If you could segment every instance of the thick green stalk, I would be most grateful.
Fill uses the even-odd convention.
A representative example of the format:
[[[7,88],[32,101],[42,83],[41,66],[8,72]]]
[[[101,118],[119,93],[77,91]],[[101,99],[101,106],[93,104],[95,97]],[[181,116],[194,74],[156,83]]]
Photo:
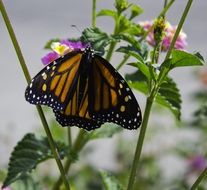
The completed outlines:
[[[164,6],[165,8],[168,3],[168,0],[164,0]]]
[[[137,170],[140,158],[143,145],[144,140],[147,127],[150,114],[152,105],[156,94],[154,90],[148,98],[147,98],[145,110],[143,120],[140,131],[135,153],[134,158],[131,169],[129,180],[127,188],[127,190],[132,190],[136,177]]]
[[[74,145],[73,144],[71,151],[77,154],[78,154],[87,142],[86,140],[85,142],[85,135],[88,133],[83,129],[81,129],[78,134],[76,139]],[[53,190],[59,190],[62,183],[63,182],[61,176],[60,176],[56,182],[53,187]],[[67,159],[65,163],[64,168],[64,169],[66,173],[68,172],[72,163],[72,160],[68,158]]]
[[[68,135],[67,133],[68,137],[68,143],[70,149],[72,145],[72,139],[71,128],[69,126],[67,129]]]
[[[207,177],[207,166],[197,179],[194,183],[190,189],[191,190],[196,190],[203,179]]]
[[[138,168],[138,165],[140,157],[144,139],[147,126],[150,112],[152,104],[156,95],[162,80],[166,75],[167,73],[164,68],[164,71],[161,71],[156,85],[149,98],[147,98],[146,106],[144,115],[143,122],[141,127],[140,134],[138,140],[134,158],[133,162],[130,176],[127,190],[132,190],[136,176],[136,172]],[[176,31],[171,44],[168,52],[167,53],[165,60],[169,59],[170,56],[173,48],[175,44],[177,38],[183,25],[188,13],[191,6],[193,0],[189,0],[184,11],[179,23]]]
[[[8,31],[14,47],[17,55],[25,77],[27,81],[27,83],[30,83],[31,79],[22,53],[19,45],[17,40],[12,26],[8,16],[2,0],[0,0],[0,9]],[[48,141],[52,152],[54,156],[61,174],[61,176],[64,182],[65,186],[67,190],[70,190],[69,184],[66,177],[61,161],[59,154],[53,139],[48,125],[42,109],[41,106],[36,106],[38,112],[42,123],[44,128],[47,135]]]
[[[92,8],[92,27],[96,27],[96,0],[93,0],[93,1],[92,5],[93,3]]]

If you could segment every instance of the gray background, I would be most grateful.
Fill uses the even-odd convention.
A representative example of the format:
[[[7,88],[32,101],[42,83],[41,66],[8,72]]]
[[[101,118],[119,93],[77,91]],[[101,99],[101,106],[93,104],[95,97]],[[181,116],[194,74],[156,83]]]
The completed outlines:
[[[71,37],[77,37],[81,34],[69,26],[75,23],[81,30],[91,25],[91,0],[64,0],[60,1],[48,0],[38,0],[34,1],[28,0],[4,0],[6,7],[24,55],[27,65],[32,77],[44,66],[41,63],[40,58],[47,53],[43,48],[45,42],[54,37],[64,38]],[[8,160],[9,155],[14,145],[25,133],[37,130],[40,126],[40,122],[33,106],[27,103],[24,98],[24,91],[26,87],[26,82],[10,40],[2,18],[0,16],[0,63],[1,67],[0,72],[0,152],[1,158],[0,163],[0,167],[5,166]],[[184,30],[188,36],[188,51],[192,52],[196,50],[199,51],[206,57],[206,53],[207,15],[206,11],[207,7],[207,1],[203,0],[196,0],[193,4],[186,22],[184,26]],[[178,83],[183,99],[183,118],[189,118],[194,108],[193,103],[189,97],[190,93],[201,86],[192,75],[192,69],[184,68],[186,69],[179,69],[172,74],[174,78]],[[150,20],[157,16],[161,10],[163,5],[163,0],[142,0],[138,1],[131,1],[138,3],[144,8],[145,12],[137,21],[146,20]],[[188,0],[177,0],[168,14],[168,20],[173,24],[177,24],[187,1]],[[109,141],[104,141],[104,146],[101,151],[97,151],[96,160],[101,159],[104,154],[106,158],[100,164],[100,166],[110,165],[113,168],[113,162],[109,162],[113,156],[107,155],[105,153],[113,151]],[[105,31],[109,32],[113,31],[113,21],[109,18],[97,18],[98,26],[102,27]],[[97,9],[106,8],[113,8],[113,0],[97,0]],[[139,101],[143,110],[144,107],[144,98],[142,95]],[[116,65],[116,59],[112,58],[112,64]],[[124,73],[128,68],[127,66],[120,72]],[[130,135],[133,132],[125,132]],[[96,146],[103,142],[99,141]]]

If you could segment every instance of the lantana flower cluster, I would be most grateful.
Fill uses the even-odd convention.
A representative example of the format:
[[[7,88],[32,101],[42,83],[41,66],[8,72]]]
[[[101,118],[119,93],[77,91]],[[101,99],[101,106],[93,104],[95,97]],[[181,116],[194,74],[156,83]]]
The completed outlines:
[[[172,25],[168,22],[165,23],[164,36],[162,42],[162,46],[161,50],[163,51],[167,51],[169,48],[172,41],[174,35],[176,31],[177,27]],[[152,46],[155,46],[154,34],[153,29],[153,21],[144,21],[139,23],[148,34],[146,38],[147,43]],[[182,30],[181,31],[177,39],[174,47],[175,49],[182,50],[186,48],[187,44],[186,40],[187,36]]]
[[[84,44],[80,41],[60,40],[62,41],[57,42],[53,42],[51,45],[51,47],[52,51],[47,54],[43,57],[42,56],[41,60],[44,65],[46,65],[52,62],[58,58],[72,51],[73,51],[85,48],[85,44]]]

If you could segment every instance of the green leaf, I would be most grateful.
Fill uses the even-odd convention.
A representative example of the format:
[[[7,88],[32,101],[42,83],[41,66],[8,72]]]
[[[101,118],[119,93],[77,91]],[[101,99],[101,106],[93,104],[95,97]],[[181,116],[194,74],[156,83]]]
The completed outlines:
[[[139,6],[135,4],[134,3],[131,7],[131,13],[130,20],[138,16],[143,13],[143,9]]]
[[[181,114],[181,105],[182,101],[181,100],[181,96],[178,88],[177,87],[176,83],[171,79],[170,78],[166,78],[166,80],[161,84],[160,88],[156,97],[156,102],[163,106],[164,106],[170,110],[175,116],[178,120],[180,120]]]
[[[97,12],[97,16],[108,16],[113,17],[116,21],[117,15],[117,13],[115,11],[107,9],[105,9],[101,10],[98,14]]]
[[[141,26],[137,24],[136,24],[128,19],[124,16],[120,16],[119,31],[119,33],[127,33],[132,35],[136,35],[139,36],[142,32],[143,31]]]
[[[48,143],[47,138],[37,139],[34,135],[29,133],[24,136],[22,140],[18,142],[18,143],[11,154],[10,160],[9,163],[8,173],[3,185],[3,187],[6,187],[17,180],[20,179],[25,176],[34,169],[35,169],[38,164],[48,159],[53,158],[53,155],[51,151],[50,147]],[[56,143],[56,144],[58,148],[60,156],[62,158],[68,154],[68,148],[62,143]]]
[[[161,85],[155,100],[157,103],[169,109],[175,116],[178,120],[180,120],[181,112],[181,96],[176,84],[172,79],[166,77],[166,78],[162,84]],[[134,89],[141,92],[145,95],[147,95],[151,92],[150,91],[148,80],[145,74],[139,70],[134,73],[130,74],[127,74],[125,77],[128,82],[129,86]]]
[[[149,89],[148,80],[146,76],[139,70],[131,74],[127,74],[125,75],[125,79],[126,79],[130,87],[141,92],[146,95],[149,94]]]
[[[176,68],[176,67],[193,66],[200,66],[204,64],[203,58],[202,58],[200,54],[196,53],[198,54],[191,54],[184,51],[178,50],[173,50],[172,53],[172,62],[170,70],[171,69]]]
[[[146,64],[139,62],[135,63],[128,63],[128,65],[130,65],[134,67],[139,69],[146,77],[150,82],[151,78],[151,75],[149,69],[149,68]]]
[[[122,186],[118,180],[112,175],[107,173],[107,172],[102,171],[100,172],[104,186],[104,189],[107,190],[124,190],[123,186]]]
[[[106,123],[102,125],[101,128],[97,129],[90,133],[88,133],[89,137],[89,139],[93,140],[103,138],[107,138],[114,137],[112,136],[122,131],[124,129],[122,128],[117,125],[113,123]]]
[[[135,57],[138,61],[139,62],[144,63],[144,58],[142,56],[141,52],[139,50],[135,49],[133,48],[135,47],[129,46],[122,46],[120,47],[115,51],[119,52],[124,53],[131,56]]]
[[[100,54],[103,55],[104,53],[105,47],[114,40],[113,38],[107,35],[108,34],[102,31],[98,28],[97,27],[95,28],[88,28],[83,31],[82,34],[82,36],[85,36],[83,37],[82,38],[83,41],[86,41],[87,44],[89,41],[95,51]],[[87,42],[86,40],[87,38]]]

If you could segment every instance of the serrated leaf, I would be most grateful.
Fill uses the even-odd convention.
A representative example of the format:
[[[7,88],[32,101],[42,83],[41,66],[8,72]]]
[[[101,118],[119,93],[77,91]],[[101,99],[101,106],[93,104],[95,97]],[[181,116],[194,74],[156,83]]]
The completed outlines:
[[[177,119],[180,119],[181,113],[181,96],[176,84],[172,79],[166,77],[165,81],[161,84],[160,88],[156,97],[155,100],[157,103],[167,108],[174,114]],[[140,70],[137,71],[131,74],[127,74],[125,77],[130,87],[141,92],[145,95],[148,95],[149,93],[149,86],[147,78]]]
[[[3,188],[7,186],[26,175],[34,169],[35,169],[38,164],[48,159],[53,158],[53,155],[51,151],[50,147],[48,143],[47,138],[37,139],[34,134],[29,133],[24,136],[22,140],[18,142],[18,143],[11,154],[10,160],[9,163],[8,173],[3,185]],[[62,143],[56,143],[56,144],[58,148],[61,158],[68,154],[68,148]]]
[[[178,88],[177,87],[176,83],[171,79],[170,78],[166,78],[165,82],[162,83],[159,90],[157,95],[156,98],[156,102],[163,106],[164,106],[170,110],[175,116],[178,120],[180,120],[181,112],[181,105],[182,101],[181,100],[181,96]]]
[[[132,5],[131,6],[131,11],[130,20],[138,16],[143,13],[143,9],[139,6],[135,4],[134,4]]]
[[[122,186],[118,180],[112,175],[107,173],[107,172],[102,171],[100,172],[104,186],[104,189],[107,190],[124,190],[123,186]]]
[[[104,50],[106,46],[114,40],[113,38],[107,35],[108,34],[102,31],[99,28],[95,27],[97,28],[89,28],[85,29],[82,33],[82,36],[85,36],[81,38],[84,42],[87,38],[87,42],[91,42],[90,43],[95,51],[99,54],[102,55],[104,54]]]
[[[101,128],[97,129],[92,132],[87,135],[89,135],[89,139],[93,140],[101,138],[107,138],[114,137],[112,136],[122,131],[124,129],[120,127],[116,124],[112,123],[106,123],[102,125]]]
[[[117,13],[115,11],[107,9],[104,9],[102,10],[98,13],[97,12],[97,16],[109,16],[114,18],[115,20],[117,16]]]
[[[178,50],[173,50],[172,53],[172,62],[170,70],[171,69],[176,68],[176,67],[193,66],[200,66],[204,64],[203,59],[200,54],[191,54],[184,51]]]

